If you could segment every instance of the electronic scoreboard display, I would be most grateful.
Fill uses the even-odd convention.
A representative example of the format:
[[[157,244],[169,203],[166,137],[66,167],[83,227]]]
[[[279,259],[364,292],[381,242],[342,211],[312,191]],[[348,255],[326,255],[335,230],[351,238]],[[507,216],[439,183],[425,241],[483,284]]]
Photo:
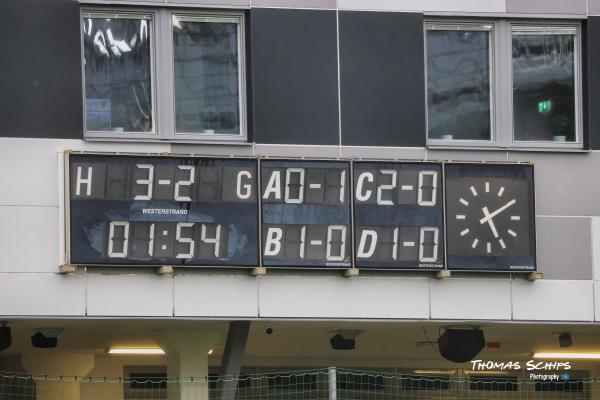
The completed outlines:
[[[199,265],[254,266],[258,264],[257,232],[258,228],[257,185],[257,161],[250,159],[232,159],[87,155],[83,154],[71,154],[69,167],[70,187],[69,219],[70,245],[70,263],[93,265]]]
[[[360,268],[425,269],[436,270],[444,267],[444,237],[442,171],[442,164],[426,163],[354,162],[354,199],[356,266]]]
[[[262,237],[262,257],[264,266],[280,266],[346,268],[351,267],[351,251],[350,162],[278,160],[263,160],[261,165]]]
[[[530,272],[536,270],[535,213],[533,164],[429,162],[230,158],[159,155],[66,153],[64,199],[65,263],[74,265],[115,266],[264,267],[275,268],[372,269],[436,271],[442,269],[466,271]]]

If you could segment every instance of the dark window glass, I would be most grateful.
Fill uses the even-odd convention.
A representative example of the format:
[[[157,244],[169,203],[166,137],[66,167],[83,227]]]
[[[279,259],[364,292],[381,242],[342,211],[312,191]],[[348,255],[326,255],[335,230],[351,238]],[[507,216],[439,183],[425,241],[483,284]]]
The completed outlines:
[[[477,140],[490,140],[490,108],[490,31],[442,30],[427,30],[427,73],[428,95],[428,121],[429,139]]]
[[[150,19],[120,18],[94,18],[83,18],[83,28],[86,125],[87,131],[140,132],[149,132],[153,130],[151,72],[151,42],[152,38],[151,23]]]
[[[177,133],[240,134],[239,93],[239,75],[238,34],[239,24],[228,22],[209,22],[189,20],[174,16],[173,21],[174,55],[176,129]]]
[[[574,73],[574,35],[542,34],[523,34],[513,33],[512,46],[514,133],[515,141],[539,141],[572,142],[576,141]]]

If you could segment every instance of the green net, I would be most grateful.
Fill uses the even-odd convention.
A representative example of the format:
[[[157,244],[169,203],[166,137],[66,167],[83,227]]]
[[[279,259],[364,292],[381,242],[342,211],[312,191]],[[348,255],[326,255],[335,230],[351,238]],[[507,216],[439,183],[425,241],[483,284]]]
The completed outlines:
[[[0,373],[0,400],[147,400],[278,399],[328,399],[332,400],[369,399],[594,399],[600,399],[600,379],[585,377],[563,376],[551,381],[540,381],[526,379],[526,374],[494,376],[459,376],[447,375],[431,376],[403,373],[373,372],[345,369],[330,368],[280,373],[268,373],[230,377],[221,377],[216,375],[194,378],[170,378],[165,375],[153,376],[142,374],[131,374],[128,378],[74,377]]]

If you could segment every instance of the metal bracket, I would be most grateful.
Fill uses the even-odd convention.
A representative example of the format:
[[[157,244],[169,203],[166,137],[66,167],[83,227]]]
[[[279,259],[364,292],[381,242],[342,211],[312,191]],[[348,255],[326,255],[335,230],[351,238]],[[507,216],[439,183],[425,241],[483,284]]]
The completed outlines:
[[[156,272],[159,275],[173,275],[174,271],[173,266],[167,265],[163,265],[158,268]]]
[[[451,277],[451,271],[447,270],[440,270],[435,273],[435,278],[438,279],[446,279]]]
[[[349,268],[344,270],[344,277],[349,277],[347,278],[355,277],[359,276],[359,269],[357,268]]]
[[[259,277],[257,276],[262,276],[266,275],[267,271],[268,270],[264,267],[256,267],[252,269],[251,268],[250,275],[252,276]]]
[[[77,272],[77,266],[72,264],[67,264],[59,266],[59,273],[62,274],[66,274],[73,273]]]
[[[527,280],[530,281],[534,281],[538,280],[543,279],[543,273],[539,272],[533,272],[527,275]]]

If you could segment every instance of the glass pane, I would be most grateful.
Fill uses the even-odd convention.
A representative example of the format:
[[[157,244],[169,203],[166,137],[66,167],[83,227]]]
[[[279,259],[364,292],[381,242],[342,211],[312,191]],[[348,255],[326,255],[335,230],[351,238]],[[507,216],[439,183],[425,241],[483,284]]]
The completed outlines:
[[[223,22],[209,22],[187,21],[173,17],[174,41],[175,101],[176,129],[177,133],[240,134],[238,55],[238,24]]]
[[[150,21],[142,19],[83,18],[86,113],[86,126],[88,131],[139,132],[149,132],[153,130],[151,75],[151,38]]]
[[[512,44],[514,133],[516,141],[539,141],[572,142],[576,141],[574,82],[574,35],[513,35]]]
[[[489,140],[491,120],[490,113],[490,71],[489,56],[490,50],[489,39],[490,31],[456,31],[428,30],[427,35],[427,73],[428,95],[428,120],[429,138],[436,139],[473,140]]]

